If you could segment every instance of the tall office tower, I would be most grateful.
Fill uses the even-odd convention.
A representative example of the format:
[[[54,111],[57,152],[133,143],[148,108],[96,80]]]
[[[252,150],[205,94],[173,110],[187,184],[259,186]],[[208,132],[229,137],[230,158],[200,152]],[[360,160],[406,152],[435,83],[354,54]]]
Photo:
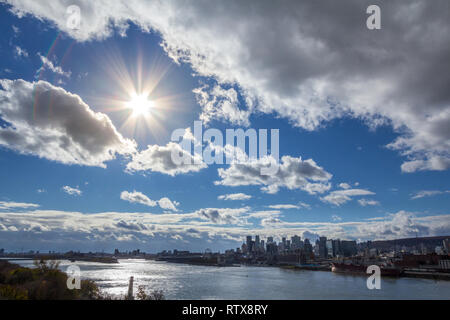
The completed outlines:
[[[356,255],[357,251],[357,245],[356,241],[341,240],[341,248],[343,255],[347,257],[351,256]]]
[[[304,249],[306,254],[309,254],[313,252],[313,248],[309,240],[309,239],[306,238],[304,242]]]
[[[333,247],[333,240],[329,239],[331,240],[327,240],[326,243],[327,257],[332,257],[334,256]]]
[[[274,241],[273,237],[268,237],[267,239],[267,243],[273,243]]]
[[[332,246],[333,244],[333,256],[343,255],[342,254],[342,252],[340,244],[340,239],[335,239],[337,240],[331,240],[333,241]]]
[[[259,250],[260,246],[260,237],[261,236],[257,235],[255,237],[255,244],[256,250]]]
[[[247,251],[248,253],[251,252],[252,248],[252,236],[247,236],[246,239]]]
[[[300,249],[301,246],[300,245],[301,237],[300,237],[296,235],[295,235],[291,237],[291,247],[293,250],[298,249]]]
[[[328,252],[327,254],[327,249],[326,245],[327,239],[326,237],[320,237],[319,240],[319,256],[322,258],[327,258]]]

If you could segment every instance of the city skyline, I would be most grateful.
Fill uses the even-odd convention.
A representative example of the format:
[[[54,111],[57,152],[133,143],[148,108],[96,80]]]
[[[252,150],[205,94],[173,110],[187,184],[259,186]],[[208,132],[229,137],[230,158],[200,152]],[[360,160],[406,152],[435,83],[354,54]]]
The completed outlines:
[[[225,4],[150,3],[146,6],[127,2],[48,1],[0,0],[0,190],[0,247],[8,250],[105,251],[153,248],[154,252],[169,248],[195,251],[209,248],[222,251],[240,246],[242,235],[311,238],[325,237],[359,242],[415,237],[450,235],[450,135],[450,110],[448,62],[450,58],[447,34],[434,32],[448,28],[444,1],[434,7],[421,0],[418,7],[397,3],[382,7],[383,27],[379,30],[366,29],[367,2],[347,1],[337,12],[330,12],[331,2],[310,5],[292,2],[291,11],[266,1],[250,7],[240,1]],[[204,129],[216,129],[225,136],[226,129],[279,129],[280,169],[271,177],[261,176],[262,161],[238,163],[173,165],[170,155],[177,146],[170,138],[175,129],[183,129],[195,146],[194,121],[202,120]],[[397,10],[416,10],[410,20],[397,18]],[[323,27],[312,30],[309,24],[324,20]],[[75,13],[68,5],[75,5],[80,11],[78,26]],[[410,28],[415,23],[425,28]]]

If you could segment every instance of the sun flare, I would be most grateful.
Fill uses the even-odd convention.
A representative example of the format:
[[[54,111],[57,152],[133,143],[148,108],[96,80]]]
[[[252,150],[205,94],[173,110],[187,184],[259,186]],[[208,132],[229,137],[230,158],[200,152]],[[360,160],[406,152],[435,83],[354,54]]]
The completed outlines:
[[[136,95],[128,102],[127,102],[126,106],[132,110],[133,117],[134,116],[143,116],[147,115],[154,106],[154,102],[148,99],[148,96],[144,94],[140,94],[142,95]]]

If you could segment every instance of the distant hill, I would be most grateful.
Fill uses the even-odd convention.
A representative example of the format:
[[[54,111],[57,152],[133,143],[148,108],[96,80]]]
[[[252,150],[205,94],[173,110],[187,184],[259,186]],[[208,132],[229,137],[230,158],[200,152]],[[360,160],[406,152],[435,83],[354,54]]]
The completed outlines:
[[[421,243],[427,247],[431,247],[442,246],[444,240],[450,238],[450,236],[436,236],[434,237],[423,237],[409,238],[390,240],[384,240],[374,241],[368,242],[369,247],[372,248],[382,249],[386,249],[390,248],[394,246],[404,246],[408,247],[419,246]]]

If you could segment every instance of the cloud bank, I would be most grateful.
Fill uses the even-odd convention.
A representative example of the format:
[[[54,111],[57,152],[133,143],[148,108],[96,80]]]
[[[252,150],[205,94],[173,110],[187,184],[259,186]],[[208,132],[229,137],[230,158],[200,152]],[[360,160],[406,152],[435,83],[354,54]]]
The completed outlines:
[[[252,212],[250,208],[235,209],[221,208],[204,208],[191,213],[171,213],[157,214],[149,212],[144,213],[128,212],[111,212],[89,213],[49,210],[39,210],[34,207],[23,210],[10,210],[0,213],[0,241],[6,250],[24,249],[43,250],[96,250],[100,247],[111,252],[115,248],[132,249],[141,248],[142,251],[152,252],[176,248],[203,251],[206,247],[223,250],[239,246],[244,240],[244,236],[259,234],[263,239],[269,236],[275,236],[278,241],[280,236],[300,235],[313,239],[319,235],[333,238],[363,240],[376,240],[423,236],[446,235],[450,234],[450,215],[424,215],[403,211],[363,221],[341,221],[337,219],[333,222],[286,222],[275,212]],[[257,225],[249,224],[247,220],[251,218],[259,220]]]
[[[12,12],[21,17],[28,14],[50,21],[58,28],[79,41],[104,39],[112,35],[115,30],[124,35],[131,20],[144,31],[154,30],[160,33],[164,49],[174,61],[189,63],[198,75],[214,78],[216,85],[197,89],[198,99],[203,108],[200,118],[224,120],[245,125],[253,113],[273,114],[287,119],[294,125],[307,130],[314,130],[339,117],[351,117],[364,120],[371,128],[388,123],[400,136],[387,147],[399,152],[405,160],[400,169],[406,173],[424,170],[447,170],[450,166],[450,93],[448,89],[450,82],[450,60],[449,33],[448,4],[446,0],[380,1],[382,16],[382,30],[372,31],[365,28],[366,10],[371,1],[350,0],[336,5],[335,1],[286,1],[281,5],[272,1],[230,1],[222,2],[200,1],[191,2],[179,1],[148,2],[134,1],[62,1],[40,2],[29,0],[9,0]],[[74,30],[67,27],[65,14],[67,6],[72,4],[80,5],[82,15],[80,30]],[[246,107],[239,106],[236,99],[238,93],[242,95]],[[230,84],[238,87],[229,89]]]

